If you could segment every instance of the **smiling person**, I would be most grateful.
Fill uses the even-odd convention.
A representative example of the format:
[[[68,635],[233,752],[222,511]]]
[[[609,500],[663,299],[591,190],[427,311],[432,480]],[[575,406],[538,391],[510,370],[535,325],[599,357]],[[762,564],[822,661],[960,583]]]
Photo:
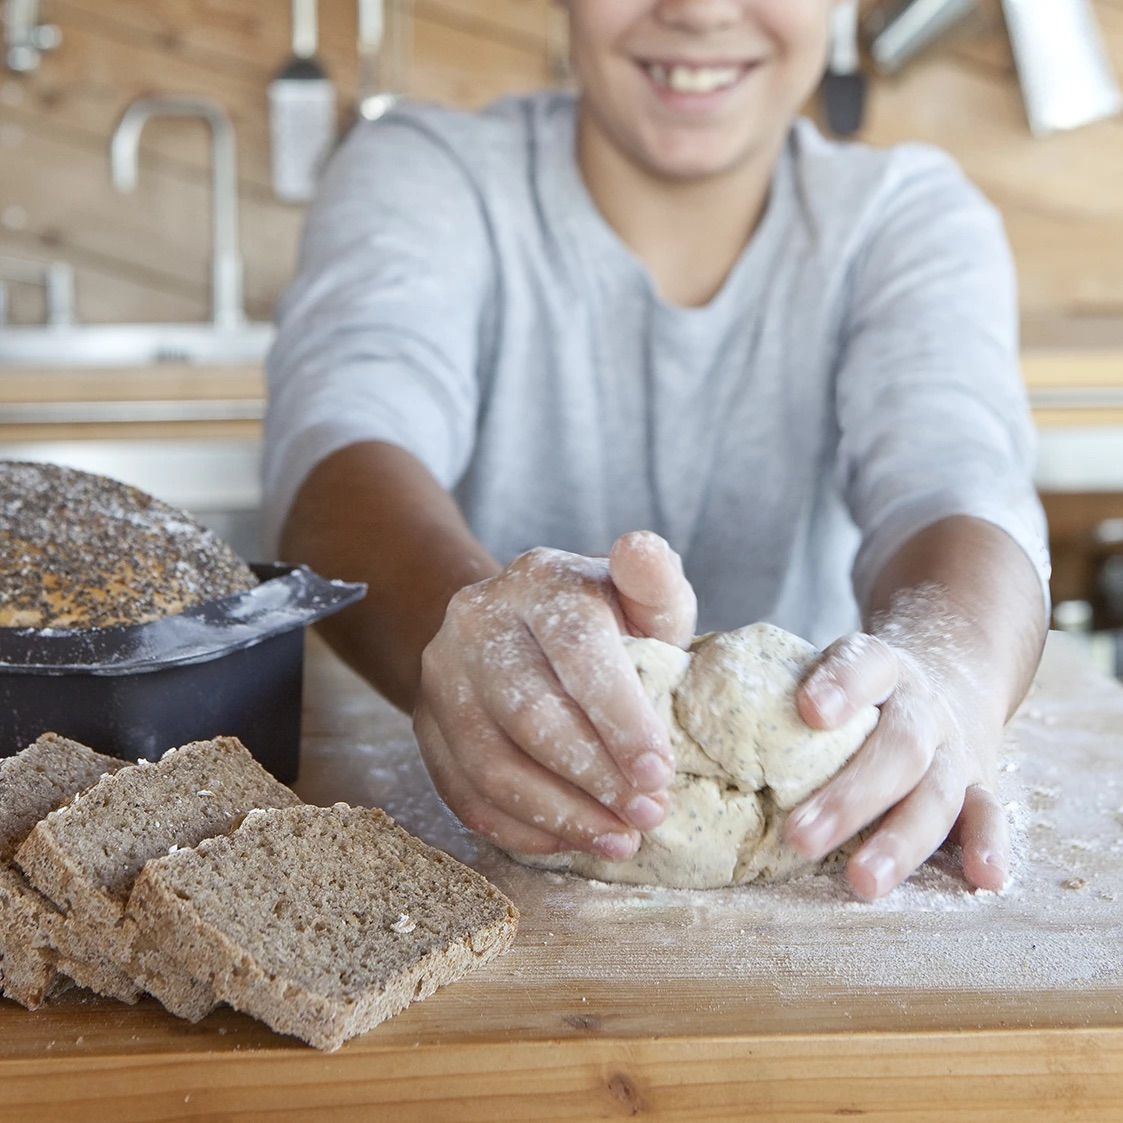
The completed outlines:
[[[952,833],[970,884],[998,890],[1008,874],[1005,816],[990,787],[1004,723],[1028,688],[1047,622],[1043,521],[1031,482],[1032,431],[1018,366],[1015,279],[1000,219],[946,155],[918,145],[883,151],[829,141],[798,115],[824,70],[832,0],[569,0],[575,94],[548,92],[507,99],[477,114],[405,103],[377,123],[358,125],[332,162],[308,221],[296,283],[284,299],[268,376],[267,521],[283,556],[370,584],[368,599],[324,628],[335,648],[387,697],[410,713],[435,786],[464,823],[512,849],[539,854],[578,849],[612,859],[627,858],[667,811],[673,764],[667,733],[645,698],[621,638],[637,634],[685,645],[694,632],[768,620],[827,648],[799,691],[798,708],[809,725],[832,728],[869,702],[881,706],[880,724],[845,770],[789,819],[788,841],[817,858],[881,818],[847,865],[850,882],[866,898],[889,892]]]

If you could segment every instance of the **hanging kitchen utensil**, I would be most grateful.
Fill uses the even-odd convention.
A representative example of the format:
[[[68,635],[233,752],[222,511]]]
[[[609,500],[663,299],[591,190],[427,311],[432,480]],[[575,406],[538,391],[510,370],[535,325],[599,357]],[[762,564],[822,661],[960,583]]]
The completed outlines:
[[[831,50],[827,70],[822,83],[821,94],[829,127],[835,135],[846,136],[859,132],[863,122],[867,78],[861,73],[858,37],[859,11],[858,0],[846,0],[834,8],[832,19]]]
[[[896,73],[911,60],[978,10],[980,0],[891,0],[872,11],[865,21],[864,29],[869,38],[869,54],[877,70],[884,74]]]
[[[1123,94],[1112,71],[1090,0],[1002,0],[1032,133],[1039,135],[1075,128],[1123,111]]]
[[[412,6],[409,0],[358,0],[359,33],[358,37],[360,65],[358,107],[359,117],[374,121],[393,106],[405,90],[412,49]]]
[[[320,170],[332,146],[336,133],[336,103],[334,86],[315,57],[317,46],[317,19],[316,0],[293,0],[293,56],[269,86],[272,173],[274,193],[285,202],[306,202],[312,198]]]

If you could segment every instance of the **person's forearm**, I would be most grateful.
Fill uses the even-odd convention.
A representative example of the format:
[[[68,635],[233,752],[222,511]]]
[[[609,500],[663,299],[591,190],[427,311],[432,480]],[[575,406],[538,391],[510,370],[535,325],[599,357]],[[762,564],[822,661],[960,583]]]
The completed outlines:
[[[1024,551],[1004,532],[986,521],[956,516],[934,524],[911,538],[882,570],[863,609],[867,630],[909,650],[924,662],[952,675],[967,675],[979,688],[979,697],[993,704],[989,717],[1002,723],[1011,715],[1027,691],[1038,664],[1047,628],[1040,579]]]
[[[471,533],[454,501],[418,460],[397,446],[371,442],[350,446],[328,457],[313,470],[297,495],[282,531],[281,552],[286,561],[306,563],[328,577],[367,582],[369,590],[365,600],[323,623],[320,629],[336,651],[393,703],[409,713],[413,708],[420,671],[421,653],[441,625],[449,599],[458,589],[498,573],[500,567]]]

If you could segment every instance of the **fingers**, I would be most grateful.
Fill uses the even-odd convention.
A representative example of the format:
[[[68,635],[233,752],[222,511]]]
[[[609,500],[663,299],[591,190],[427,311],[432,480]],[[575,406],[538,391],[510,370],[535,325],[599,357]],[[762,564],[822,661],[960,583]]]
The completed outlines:
[[[668,732],[645,694],[621,640],[610,608],[602,602],[590,602],[582,612],[556,612],[551,605],[527,614],[528,626],[566,694],[579,706],[622,774],[641,792],[650,793],[666,789],[674,774],[673,757]]]
[[[519,556],[503,573],[460,591],[450,600],[441,629],[422,654],[418,735],[425,761],[448,804],[469,825],[511,846],[538,852],[579,848],[614,861],[632,857],[639,844],[639,831],[656,828],[666,816],[674,767],[669,735],[645,693],[621,639],[621,627],[629,626],[607,562],[540,548]],[[624,578],[640,608],[649,611],[668,588],[672,611],[662,625],[693,631],[694,600],[676,561],[661,541],[652,566],[652,536],[622,546]]]
[[[953,765],[937,761],[911,793],[887,815],[874,834],[849,860],[846,876],[858,895],[870,900],[883,896],[902,882],[938,849],[947,837],[964,803],[964,787],[958,771]]]
[[[661,537],[651,532],[639,531],[621,536],[613,546],[609,560],[609,572],[627,622],[637,635],[657,639],[686,648],[693,638],[697,614],[697,601],[694,591],[684,575],[681,560]]]
[[[415,715],[415,733],[428,771],[441,797],[457,817],[470,829],[511,850],[528,854],[553,854],[565,849],[557,837],[534,826],[528,826],[491,807],[480,797],[448,748],[432,715],[420,708]]]
[[[812,798],[794,809],[785,826],[786,839],[797,851],[810,860],[819,860],[897,803],[916,787],[931,765],[941,733],[934,716],[922,700],[913,699],[911,705],[895,697],[885,703],[878,726],[843,770]]]
[[[518,690],[497,676],[486,677],[478,686],[478,706],[473,719],[477,724],[487,712],[507,737],[529,757],[589,795],[640,830],[651,830],[664,820],[667,807],[641,791],[623,774],[580,707],[567,695],[531,636],[527,631]]]
[[[803,720],[813,728],[824,729],[838,728],[866,706],[883,704],[898,684],[900,670],[897,656],[890,647],[876,637],[863,633],[855,633],[834,643],[823,652],[797,692],[797,707]]]
[[[975,784],[967,789],[958,824],[958,834],[963,856],[964,873],[969,883],[979,888],[997,892],[1006,885],[1010,861],[1010,846],[1006,813],[993,792],[983,785]]]
[[[584,850],[616,862],[633,856],[639,844],[639,834],[602,805],[526,755],[480,710],[476,719],[459,711],[456,721],[458,741],[454,752],[441,752],[449,747],[435,710],[432,725],[426,719],[419,723],[419,736],[427,736],[434,748],[444,796],[465,824],[505,846],[520,849],[509,838],[532,838],[543,834],[552,837],[553,849]]]

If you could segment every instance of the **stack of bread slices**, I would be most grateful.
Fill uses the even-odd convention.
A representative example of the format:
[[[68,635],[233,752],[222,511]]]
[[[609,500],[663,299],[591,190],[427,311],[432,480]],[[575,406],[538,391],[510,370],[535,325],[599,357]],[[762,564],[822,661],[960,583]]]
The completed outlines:
[[[133,1003],[146,991],[176,1015],[196,1022],[223,1001],[319,1048],[331,1050],[508,949],[519,917],[512,903],[480,875],[401,830],[383,811],[337,804],[329,808],[307,805],[267,773],[235,738],[222,738],[171,749],[159,762],[130,765],[53,734],[46,734],[22,752],[0,762],[0,983],[5,994],[33,1010],[72,981],[104,995]]]

